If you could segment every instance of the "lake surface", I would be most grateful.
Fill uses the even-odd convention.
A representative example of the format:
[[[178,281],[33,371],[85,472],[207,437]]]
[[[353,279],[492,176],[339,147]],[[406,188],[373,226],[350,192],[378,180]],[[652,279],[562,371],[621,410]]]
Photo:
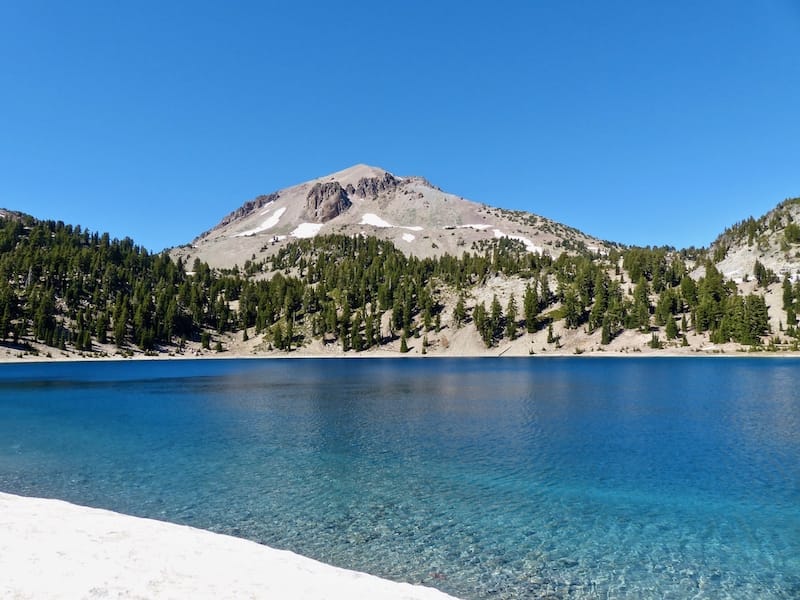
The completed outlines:
[[[559,597],[590,598],[800,598],[800,361],[793,359],[538,358],[533,359],[321,360],[246,360],[0,365],[0,491],[47,497],[210,529],[291,550],[333,564],[394,579],[430,585],[466,599]]]

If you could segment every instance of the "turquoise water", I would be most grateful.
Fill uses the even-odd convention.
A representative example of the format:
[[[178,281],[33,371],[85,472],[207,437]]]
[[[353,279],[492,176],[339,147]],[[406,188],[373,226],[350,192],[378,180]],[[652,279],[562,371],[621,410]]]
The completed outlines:
[[[0,365],[0,491],[48,497],[196,526],[248,538],[335,564],[395,579],[433,586],[463,598],[799,598],[800,582],[800,361],[792,359],[504,359],[358,360],[252,360]]]

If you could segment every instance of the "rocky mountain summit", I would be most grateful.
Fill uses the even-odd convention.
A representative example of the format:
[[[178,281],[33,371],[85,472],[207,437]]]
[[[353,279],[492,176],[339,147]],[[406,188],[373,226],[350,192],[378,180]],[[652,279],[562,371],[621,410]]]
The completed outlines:
[[[426,257],[483,250],[494,240],[505,238],[513,239],[531,252],[556,256],[565,251],[571,253],[586,251],[607,253],[612,246],[575,229],[531,213],[506,210],[475,202],[445,192],[421,177],[401,177],[379,168],[366,165],[357,166],[250,200],[224,217],[216,226],[199,236],[190,244],[173,250],[173,255],[189,261],[199,258],[213,267],[241,266],[246,261],[271,255],[293,240],[312,237],[322,234],[368,235],[391,241],[405,254]]]

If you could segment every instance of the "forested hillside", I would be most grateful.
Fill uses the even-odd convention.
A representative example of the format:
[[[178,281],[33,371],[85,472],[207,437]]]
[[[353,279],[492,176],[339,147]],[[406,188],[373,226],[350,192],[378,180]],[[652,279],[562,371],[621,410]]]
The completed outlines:
[[[182,266],[173,262],[165,255],[152,255],[129,239],[119,240],[54,221],[39,221],[23,216],[15,219],[0,220],[0,340],[11,340],[16,343],[34,341],[62,349],[91,350],[94,343],[104,344],[113,339],[121,349],[131,344],[150,351],[158,344],[169,343],[177,338],[196,336],[206,320],[192,318],[191,301],[201,295],[202,283],[188,280]],[[206,296],[213,291],[205,289]]]
[[[548,256],[529,252],[521,242],[502,237],[464,255],[419,258],[403,254],[389,241],[363,236],[330,235],[294,241],[273,255],[232,269],[213,270],[196,259],[189,269],[166,254],[152,255],[129,239],[119,240],[61,223],[22,216],[0,218],[0,343],[10,350],[33,353],[48,348],[65,353],[100,354],[224,350],[236,343],[248,353],[287,352],[310,346],[356,352],[382,348],[399,352],[448,353],[453,340],[475,338],[484,350],[528,343],[529,353],[555,351],[567,347],[581,354],[586,346],[614,348],[615,340],[634,332],[648,349],[688,347],[692,343],[735,344],[748,348],[797,349],[796,315],[800,304],[800,284],[778,277],[762,265],[742,288],[722,275],[710,260],[700,265],[703,275],[693,279],[694,257],[663,248],[634,248],[602,254]],[[770,287],[780,290],[782,318],[775,328],[764,293]],[[568,343],[571,337],[582,340],[580,345]]]

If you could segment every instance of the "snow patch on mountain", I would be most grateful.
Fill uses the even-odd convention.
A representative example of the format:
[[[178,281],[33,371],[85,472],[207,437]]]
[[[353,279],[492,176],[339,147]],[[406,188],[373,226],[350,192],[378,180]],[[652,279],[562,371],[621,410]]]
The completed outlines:
[[[273,212],[273,213],[258,226],[252,229],[238,233],[233,237],[244,237],[254,235],[270,229],[274,227],[278,224],[281,217],[287,209],[285,207],[281,207]]]
[[[390,223],[373,213],[365,213],[358,225],[371,225],[380,228],[398,228],[418,232],[423,230],[423,227],[419,226],[397,226]]]
[[[365,213],[358,225],[369,225],[380,228],[389,228],[393,227],[393,225],[384,220],[376,214],[372,213]]]
[[[289,235],[298,238],[312,238],[317,235],[323,226],[323,223],[311,223],[305,222],[298,225]]]
[[[494,238],[501,238],[506,237],[510,239],[522,242],[525,246],[527,251],[533,253],[542,254],[543,248],[534,244],[530,239],[523,236],[515,235],[510,235],[506,234],[498,229],[494,229]]]

